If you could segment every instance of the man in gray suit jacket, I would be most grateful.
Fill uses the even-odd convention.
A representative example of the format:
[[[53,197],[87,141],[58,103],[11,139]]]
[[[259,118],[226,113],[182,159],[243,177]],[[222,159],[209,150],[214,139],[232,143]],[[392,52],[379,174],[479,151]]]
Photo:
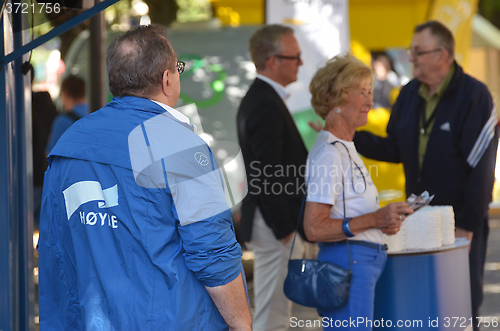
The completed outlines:
[[[242,202],[241,229],[240,234],[242,240],[248,242],[255,255],[254,264],[254,289],[255,299],[254,330],[287,330],[290,324],[291,304],[283,294],[283,285],[287,272],[287,263],[303,197],[305,193],[304,178],[307,151],[295,123],[284,102],[288,95],[284,87],[297,80],[298,69],[302,62],[300,55],[301,51],[290,27],[279,25],[268,25],[256,31],[250,40],[249,49],[257,71],[257,77],[242,101],[237,116],[238,135],[247,173],[248,187],[248,194]],[[302,253],[302,242],[298,235],[294,248],[294,256]]]

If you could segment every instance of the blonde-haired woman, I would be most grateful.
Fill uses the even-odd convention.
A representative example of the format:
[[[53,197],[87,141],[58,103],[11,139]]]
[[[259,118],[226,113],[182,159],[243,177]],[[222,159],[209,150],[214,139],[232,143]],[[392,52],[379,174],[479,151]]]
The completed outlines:
[[[398,232],[406,215],[413,212],[405,202],[392,203],[383,208],[379,206],[378,193],[363,162],[359,157],[352,139],[357,128],[366,124],[368,113],[373,106],[372,95],[373,74],[371,69],[351,55],[333,57],[323,68],[319,69],[311,81],[310,88],[312,96],[311,103],[317,114],[326,121],[324,128],[320,131],[308,157],[308,190],[304,221],[305,231],[309,240],[319,242],[320,249],[318,259],[350,268],[347,246],[348,240],[352,265],[352,276],[348,300],[342,307],[329,311],[319,311],[320,315],[328,318],[323,320],[324,329],[349,328],[349,320],[359,317],[373,320],[374,293],[376,283],[384,267],[387,258],[386,247],[383,243],[382,232],[391,235]],[[357,324],[356,330],[372,328]]]

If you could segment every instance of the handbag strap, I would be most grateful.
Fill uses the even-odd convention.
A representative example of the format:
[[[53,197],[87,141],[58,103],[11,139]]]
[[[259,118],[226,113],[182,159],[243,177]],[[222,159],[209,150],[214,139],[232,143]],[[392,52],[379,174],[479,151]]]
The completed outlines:
[[[294,236],[290,253],[289,260],[291,260],[291,258],[294,246],[300,223],[301,217],[303,213],[307,196],[307,184],[306,187],[306,193],[304,196],[301,207],[299,215],[295,232]]]
[[[342,171],[342,178],[343,198],[343,210],[344,220],[346,217],[346,201],[344,177],[344,171]],[[348,253],[350,270],[352,270],[352,265],[350,249],[349,245],[349,241],[350,240],[346,239],[347,251]],[[351,161],[352,161],[349,151],[346,145],[340,141],[336,141],[330,144],[334,147],[336,143],[340,143],[346,150],[348,154],[350,162]]]
[[[296,230],[294,236],[290,253],[289,260],[291,260],[292,255],[296,237],[297,235],[301,219],[302,216],[304,211],[306,199],[307,197],[307,183],[306,186],[306,192],[303,199],[298,219],[297,224]],[[345,193],[344,176],[342,171],[342,176],[343,198],[343,213],[345,219],[346,217],[346,212]],[[352,265],[350,249],[349,244],[349,240],[346,240],[349,262],[350,270],[352,270]],[[350,159],[350,154],[348,149],[347,148],[343,143],[339,141],[336,141],[330,144],[334,145],[338,143],[342,144],[345,147]]]

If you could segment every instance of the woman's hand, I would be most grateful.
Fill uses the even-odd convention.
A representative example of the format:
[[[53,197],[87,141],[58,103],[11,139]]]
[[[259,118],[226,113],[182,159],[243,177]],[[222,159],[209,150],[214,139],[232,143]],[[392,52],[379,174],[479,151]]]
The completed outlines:
[[[414,211],[410,208],[408,206],[406,202],[396,202],[379,209],[373,213],[379,224],[380,230],[384,233],[388,235],[392,235],[396,234],[400,230],[402,223],[406,217],[405,214],[412,214]]]

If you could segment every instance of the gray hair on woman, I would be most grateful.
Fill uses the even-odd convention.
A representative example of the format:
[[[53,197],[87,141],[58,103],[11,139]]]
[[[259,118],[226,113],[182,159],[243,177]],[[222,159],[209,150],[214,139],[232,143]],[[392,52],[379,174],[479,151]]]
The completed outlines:
[[[347,55],[339,55],[329,60],[324,67],[319,69],[314,76],[310,84],[309,88],[312,95],[311,103],[315,111],[321,118],[325,119],[329,111],[335,107],[342,105],[347,102],[347,96],[348,92],[356,88],[360,88],[363,82],[368,79],[372,84],[373,80],[373,73],[372,69],[348,53]]]

